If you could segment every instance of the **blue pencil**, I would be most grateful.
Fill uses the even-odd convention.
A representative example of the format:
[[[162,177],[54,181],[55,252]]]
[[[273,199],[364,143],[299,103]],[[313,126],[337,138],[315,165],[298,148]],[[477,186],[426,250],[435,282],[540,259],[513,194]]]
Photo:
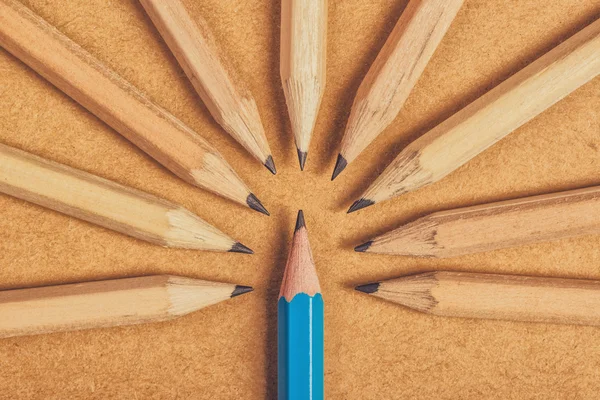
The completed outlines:
[[[312,256],[302,210],[299,210],[294,236],[281,287],[278,303],[278,396],[279,400],[319,400],[324,398],[324,324],[323,301],[319,283]]]

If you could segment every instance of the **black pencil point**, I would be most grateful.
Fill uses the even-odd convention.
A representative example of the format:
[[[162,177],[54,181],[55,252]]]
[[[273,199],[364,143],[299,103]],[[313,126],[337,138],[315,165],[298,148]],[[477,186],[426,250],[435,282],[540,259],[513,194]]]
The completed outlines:
[[[297,150],[298,158],[301,171],[304,171],[304,168],[307,157],[307,152],[303,152],[298,149]]]
[[[236,286],[234,290],[231,295],[232,298],[243,294],[248,293],[253,291],[253,288],[249,286],[245,286],[237,285]]]
[[[347,212],[347,213],[351,213],[361,209],[365,208],[374,204],[375,204],[375,202],[371,200],[362,198],[353,203]]]
[[[347,164],[347,160],[340,154],[338,154],[338,156],[331,179],[332,181],[346,168]]]
[[[372,241],[368,241],[358,246],[356,246],[354,250],[357,252],[366,252],[373,242]]]
[[[356,285],[355,290],[368,294],[371,294],[377,292],[380,285],[379,281],[374,283],[371,283],[357,286]]]
[[[274,176],[277,172],[273,159],[271,155],[269,155],[266,160],[264,164],[264,165]]]
[[[254,254],[254,252],[249,248],[238,242],[236,242],[231,248],[229,251],[230,252],[242,253],[247,254]]]
[[[301,210],[299,210],[296,223],[295,229],[294,233],[303,227],[306,227],[304,217],[303,211]]]
[[[270,216],[269,212],[266,209],[262,204],[258,198],[252,193],[251,192],[248,196],[246,201],[249,207],[254,210],[262,213],[268,216]]]

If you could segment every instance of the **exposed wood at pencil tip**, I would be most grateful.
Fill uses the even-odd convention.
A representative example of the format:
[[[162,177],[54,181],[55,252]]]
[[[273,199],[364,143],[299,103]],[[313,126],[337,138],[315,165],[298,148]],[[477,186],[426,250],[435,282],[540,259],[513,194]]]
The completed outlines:
[[[402,305],[409,308],[423,312],[431,312],[438,303],[437,299],[432,295],[432,289],[436,287],[438,283],[436,271],[430,273],[426,273],[407,276],[388,281],[379,282],[378,289],[371,294],[374,296],[379,297]]]
[[[304,1],[300,0],[283,0],[281,14],[281,29],[280,70],[281,79],[289,115],[298,153],[300,167],[303,171],[311,139],[316,122],[326,83],[326,41],[327,19],[327,0]]]
[[[250,192],[246,186],[222,157],[212,146],[174,116],[148,99],[144,94],[40,17],[16,0],[0,0],[0,45],[83,106],[168,169],[188,183],[204,188],[246,206],[246,198]]]
[[[382,132],[390,125],[397,116],[451,24],[463,3],[463,0],[411,0],[407,6],[361,84],[353,104],[343,139],[340,153],[346,163],[350,163]],[[345,165],[336,165],[335,177],[344,169]]]
[[[313,259],[303,213],[300,209],[298,215],[292,243],[285,269],[280,291],[280,298],[284,297],[289,303],[297,293],[304,293],[311,296],[321,292],[320,286]]]
[[[377,203],[419,188],[440,180],[545,110],[600,74],[600,58],[598,54],[600,47],[600,20],[597,20],[521,70],[410,144],[383,172],[361,197]]]
[[[600,186],[585,188],[486,204],[433,213],[373,239],[369,241],[369,245],[358,250],[379,253],[418,256],[450,257],[553,240],[557,240],[576,236],[600,233]]]
[[[0,192],[98,225],[140,239],[164,246],[203,250],[228,251],[235,241],[191,212],[173,203],[141,191],[136,190],[79,170],[38,157],[26,152],[0,144]]]
[[[239,78],[220,49],[207,23],[198,15],[192,19],[180,0],[163,1],[159,0],[141,0],[141,3],[190,80],[196,91],[216,121],[250,153],[274,173],[274,166],[271,159],[271,168],[267,163],[267,158],[272,155],[264,131],[256,103],[250,92]]]
[[[420,153],[411,149],[412,143],[395,159],[367,190],[362,196],[365,203],[361,207],[357,208],[358,204],[354,207],[353,211],[366,207],[387,199],[387,198],[397,196],[428,185],[433,182],[432,174],[420,165]],[[401,181],[403,184],[394,186],[396,181]],[[389,174],[384,173],[389,170],[394,172]],[[389,195],[390,191],[394,193]]]
[[[0,337],[8,337],[127,325],[165,321],[178,317],[242,294],[252,291],[251,287],[166,275],[149,276],[88,282],[34,288],[0,291]]]

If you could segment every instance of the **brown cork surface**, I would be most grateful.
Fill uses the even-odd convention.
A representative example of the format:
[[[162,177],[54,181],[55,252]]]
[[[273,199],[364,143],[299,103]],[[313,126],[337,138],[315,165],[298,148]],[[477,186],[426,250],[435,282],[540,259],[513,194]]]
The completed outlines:
[[[600,279],[598,235],[442,260],[420,259],[355,253],[352,248],[377,234],[434,211],[600,184],[600,78],[592,81],[443,180],[431,186],[350,215],[344,211],[406,144],[600,16],[600,0],[467,0],[396,121],[332,183],[330,177],[353,96],[361,80],[405,6],[406,0],[329,0],[327,87],[304,174],[300,173],[279,76],[279,0],[184,0],[192,15],[204,17],[255,96],[279,173],[273,177],[215,123],[139,4],[133,0],[71,0],[63,2],[28,0],[27,5],[209,140],[219,149],[273,215],[269,218],[185,184],[9,54],[0,49],[0,142],[178,202],[253,249],[256,255],[222,254],[161,248],[1,195],[0,200],[0,289],[161,273],[253,285],[256,291],[166,323],[0,340],[0,399],[271,399],[276,397],[276,302],[297,210],[303,208],[326,305],[325,396],[334,399],[595,399],[600,389],[600,328],[443,318],[416,313],[352,291],[353,285],[431,269]]]

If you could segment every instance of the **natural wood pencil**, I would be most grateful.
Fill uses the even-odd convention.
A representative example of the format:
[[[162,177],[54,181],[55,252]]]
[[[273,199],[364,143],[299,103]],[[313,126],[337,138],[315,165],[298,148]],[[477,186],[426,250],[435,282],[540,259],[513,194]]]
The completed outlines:
[[[34,288],[0,291],[0,338],[97,328],[157,322],[173,319],[236,296],[252,291],[251,287],[167,275],[141,277],[109,280]]]
[[[600,73],[600,20],[597,20],[478,99],[406,147],[358,200],[351,206],[348,212],[352,212],[385,200],[423,187],[441,179],[467,162],[569,94],[595,77]]]
[[[425,313],[441,316],[491,319],[589,325],[600,325],[600,281],[592,280],[567,279],[505,275],[449,272],[440,271],[413,275],[359,286],[355,289]]]
[[[281,14],[280,74],[292,129],[295,139],[300,167],[303,171],[306,160],[310,142],[315,125],[326,83],[326,60],[327,0],[283,0]]]
[[[200,17],[191,18],[180,0],[139,0],[190,80],[196,91],[216,121],[252,155],[270,170],[274,175],[276,171],[271,152],[264,131],[256,103],[250,92],[237,77],[230,64],[219,49],[215,39],[206,22]]]
[[[164,166],[188,183],[204,188],[222,196],[265,213],[265,209],[220,154],[207,142],[167,111],[153,103],[140,91],[18,1],[14,0],[0,0],[0,45],[79,103]]]
[[[486,204],[433,213],[369,241],[355,248],[359,252],[435,257],[442,258],[487,251],[582,235],[600,233],[600,187],[588,188]]]
[[[0,144],[0,192],[22,199],[130,236],[164,246],[203,250],[253,253],[250,249],[221,232],[186,209],[171,202],[76,169],[41,158],[17,149]]]
[[[332,175],[332,181],[381,133],[387,128],[397,116],[462,5],[464,0],[411,0],[407,6],[361,84],[353,104],[334,171]]]

